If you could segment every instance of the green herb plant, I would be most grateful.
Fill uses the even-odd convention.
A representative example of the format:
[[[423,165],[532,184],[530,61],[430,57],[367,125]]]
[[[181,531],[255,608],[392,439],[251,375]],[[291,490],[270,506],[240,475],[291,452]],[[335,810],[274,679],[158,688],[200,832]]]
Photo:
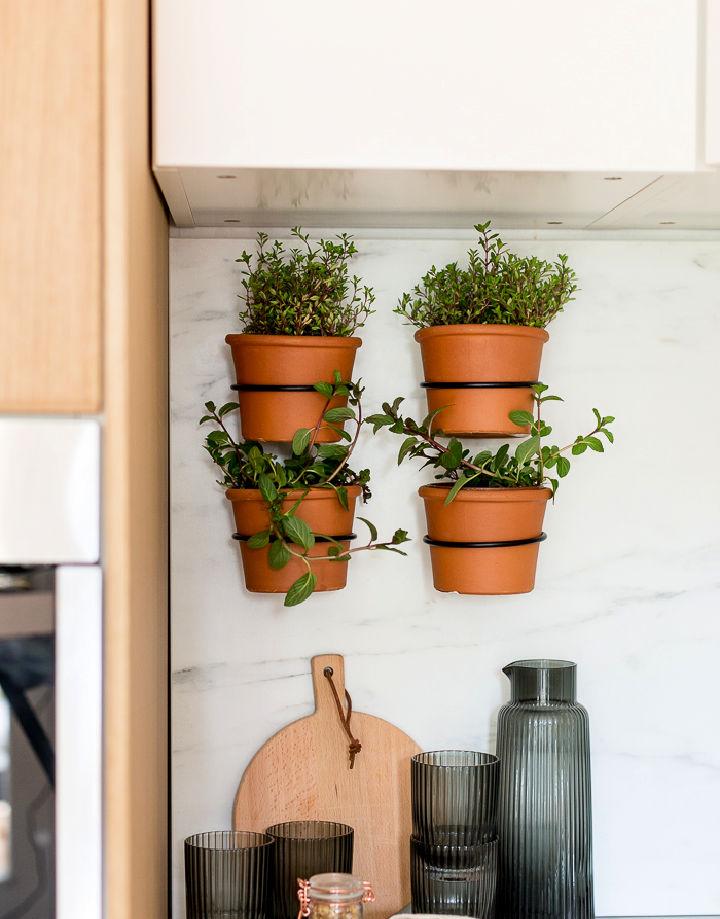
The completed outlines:
[[[577,289],[575,272],[568,266],[566,255],[560,254],[553,263],[534,257],[521,257],[509,251],[497,233],[491,232],[491,221],[474,226],[479,235],[480,250],[468,250],[468,265],[464,268],[453,262],[440,269],[433,266],[410,293],[403,293],[394,311],[419,328],[461,324],[505,324],[545,328],[572,298]]]
[[[437,470],[435,478],[448,483],[449,489],[445,504],[451,503],[461,489],[468,486],[502,488],[550,486],[554,498],[561,479],[569,473],[572,463],[566,454],[577,456],[588,450],[604,452],[603,436],[610,445],[615,441],[610,426],[615,419],[611,416],[604,416],[594,407],[595,425],[587,434],[581,434],[564,446],[548,445],[543,442],[553,431],[542,417],[542,404],[548,401],[563,401],[559,396],[547,394],[548,387],[540,382],[532,387],[535,407],[534,414],[524,410],[510,412],[509,417],[516,425],[530,425],[529,437],[519,442],[511,454],[509,444],[504,444],[495,452],[486,449],[473,454],[455,437],[445,438],[441,429],[432,430],[434,419],[442,409],[433,410],[420,424],[399,412],[403,397],[382,405],[382,413],[367,416],[366,423],[372,425],[374,434],[383,427],[404,438],[398,453],[398,466],[408,457],[423,460],[422,469],[428,466]]]
[[[266,451],[260,443],[253,441],[236,442],[227,427],[226,417],[239,408],[237,403],[230,402],[218,407],[212,402],[205,403],[206,412],[199,424],[214,423],[216,429],[206,435],[204,447],[223,474],[218,483],[225,488],[259,489],[268,510],[269,527],[251,536],[246,544],[252,550],[267,550],[269,567],[280,571],[294,557],[302,560],[307,569],[289,588],[284,601],[285,606],[295,606],[307,599],[314,591],[317,581],[312,565],[319,561],[347,562],[355,552],[382,550],[405,554],[398,546],[409,541],[406,530],[397,529],[389,541],[378,541],[377,527],[369,520],[359,517],[369,530],[368,543],[348,550],[328,534],[314,533],[302,516],[302,503],[310,488],[333,489],[342,508],[348,509],[348,486],[359,485],[363,502],[371,498],[369,469],[355,471],[348,465],[363,425],[361,398],[364,390],[359,382],[343,382],[336,371],[334,383],[318,382],[314,388],[327,399],[314,429],[300,428],[293,437],[290,456],[285,459]],[[318,434],[325,428],[333,430],[345,443],[317,443]],[[312,557],[308,555],[320,535],[328,545],[327,554]],[[338,396],[347,397],[348,406],[330,406]],[[354,435],[344,430],[342,424],[347,421],[355,423]],[[282,508],[291,492],[295,498],[289,509]]]
[[[374,293],[370,287],[363,286],[358,276],[349,276],[349,263],[358,250],[348,233],[337,236],[336,241],[320,239],[316,244],[311,243],[309,236],[296,227],[291,230],[292,237],[301,244],[286,251],[284,243],[278,239],[268,247],[268,235],[262,232],[257,233],[257,250],[254,255],[244,251],[236,261],[244,265],[242,281],[244,304],[239,313],[244,333],[303,336],[352,336],[373,311]]]

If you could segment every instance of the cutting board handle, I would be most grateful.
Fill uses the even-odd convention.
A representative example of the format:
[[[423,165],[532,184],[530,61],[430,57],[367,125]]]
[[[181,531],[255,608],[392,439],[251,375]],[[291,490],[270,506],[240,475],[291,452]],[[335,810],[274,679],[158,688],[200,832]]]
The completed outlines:
[[[333,681],[339,697],[344,703],[345,697],[345,674],[344,659],[342,655],[334,654],[326,654],[313,657],[311,661],[311,665],[316,711],[328,712],[337,719],[337,713],[332,691],[324,672],[327,667],[333,668]]]

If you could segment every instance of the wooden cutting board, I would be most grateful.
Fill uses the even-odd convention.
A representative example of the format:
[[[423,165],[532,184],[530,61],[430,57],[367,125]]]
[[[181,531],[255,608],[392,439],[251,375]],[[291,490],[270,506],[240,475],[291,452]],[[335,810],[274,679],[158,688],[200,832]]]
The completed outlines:
[[[244,772],[233,806],[233,827],[261,831],[273,823],[299,819],[333,820],[351,825],[355,829],[353,874],[371,882],[377,898],[374,903],[365,905],[365,917],[384,919],[401,910],[410,900],[409,865],[409,839],[411,832],[410,789],[410,757],[421,750],[413,740],[387,720],[353,711],[349,729],[363,746],[350,769],[349,739],[343,727],[325,670],[332,667],[332,679],[345,707],[344,659],[339,655],[314,656],[311,663],[316,712],[281,729],[262,746]]]

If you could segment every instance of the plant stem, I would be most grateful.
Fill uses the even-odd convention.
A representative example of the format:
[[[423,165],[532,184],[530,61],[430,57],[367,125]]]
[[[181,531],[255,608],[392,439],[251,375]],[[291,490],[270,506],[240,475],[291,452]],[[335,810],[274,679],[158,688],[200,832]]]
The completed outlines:
[[[354,437],[343,460],[326,480],[324,484],[329,484],[332,480],[347,464],[357,443],[362,425],[362,407],[358,399],[357,409],[356,428]]]
[[[537,479],[539,487],[541,485],[545,478],[543,457],[542,452],[542,444],[538,452],[538,475]],[[534,399],[536,404],[537,414],[537,428],[539,433],[542,424],[541,413],[541,406],[540,397],[534,394]]]
[[[221,417],[213,410],[212,415],[215,421],[226,435],[236,454],[240,468],[242,468],[243,460],[239,445],[234,440],[223,423]],[[236,481],[235,487],[239,487]]]
[[[485,466],[478,466],[467,460],[463,459],[460,464],[465,468],[484,475],[488,477],[513,483],[514,480],[495,471],[486,469]],[[425,441],[434,449],[441,453],[447,453],[448,449],[433,437],[421,431],[409,429],[403,418],[403,424],[404,432],[409,435],[418,436]]]

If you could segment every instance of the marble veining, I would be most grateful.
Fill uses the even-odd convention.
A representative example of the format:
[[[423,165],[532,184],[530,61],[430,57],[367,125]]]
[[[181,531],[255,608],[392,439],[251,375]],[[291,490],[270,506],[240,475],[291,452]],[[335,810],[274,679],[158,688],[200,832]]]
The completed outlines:
[[[228,826],[235,788],[252,754],[273,732],[313,709],[308,657],[319,652],[343,652],[355,706],[397,723],[427,749],[454,746],[494,750],[496,713],[509,692],[500,667],[515,658],[553,655],[578,661],[578,694],[591,716],[596,893],[599,916],[720,914],[720,738],[715,679],[720,642],[720,478],[713,471],[720,444],[715,415],[720,327],[720,241],[513,240],[513,249],[549,257],[566,250],[583,287],[575,302],[550,326],[542,377],[566,402],[547,413],[559,436],[573,435],[591,421],[590,406],[616,415],[616,446],[605,455],[582,455],[547,514],[536,589],[529,596],[476,598],[436,593],[432,587],[418,487],[425,479],[415,468],[396,466],[394,438],[366,435],[357,460],[374,471],[373,500],[365,512],[384,533],[403,525],[413,538],[407,560],[381,554],[353,560],[345,592],[318,595],[301,607],[285,611],[277,598],[245,593],[229,509],[202,448],[197,422],[205,400],[228,400],[232,366],[223,335],[235,329],[240,274],[235,260],[249,240],[175,237],[171,242],[172,749],[174,890],[175,914],[182,917],[182,838],[194,832]],[[421,413],[420,358],[411,330],[391,312],[397,298],[429,266],[462,257],[469,242],[455,238],[369,238],[365,231],[355,269],[377,290],[377,311],[363,332],[356,370],[365,379],[368,411],[396,394],[405,394],[410,410]]]

